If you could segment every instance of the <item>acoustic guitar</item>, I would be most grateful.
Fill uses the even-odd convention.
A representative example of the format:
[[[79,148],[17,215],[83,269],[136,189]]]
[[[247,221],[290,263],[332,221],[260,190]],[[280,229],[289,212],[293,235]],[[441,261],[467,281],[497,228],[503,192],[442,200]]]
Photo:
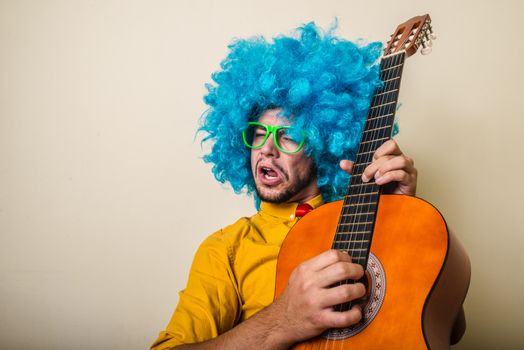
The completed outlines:
[[[328,203],[308,213],[290,231],[282,245],[277,264],[275,298],[279,297],[286,287],[291,273],[299,264],[329,249],[346,250],[354,262],[362,265],[366,272],[367,297],[361,301],[363,320],[347,329],[330,329],[315,339],[295,345],[292,349],[328,349],[332,350],[383,349],[449,349],[454,325],[463,314],[462,305],[469,287],[470,267],[468,258],[458,239],[450,232],[441,214],[429,203],[413,196],[381,194],[381,188],[374,182],[363,183],[360,175],[371,162],[373,154],[377,148],[391,137],[404,60],[422,48],[422,54],[429,50],[433,35],[429,15],[415,17],[398,26],[387,45],[380,66],[380,76],[384,85],[376,91],[371,103],[346,196],[343,200]],[[347,310],[353,306],[353,302],[335,306],[338,311]],[[340,283],[356,283],[350,279]]]

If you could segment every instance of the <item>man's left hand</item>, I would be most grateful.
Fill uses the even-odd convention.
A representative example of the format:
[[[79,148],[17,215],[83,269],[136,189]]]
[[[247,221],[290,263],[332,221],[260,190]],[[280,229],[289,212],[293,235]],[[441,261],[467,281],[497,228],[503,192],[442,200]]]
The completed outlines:
[[[414,161],[410,158],[403,154],[398,145],[395,141],[391,139],[386,142],[379,147],[374,154],[372,163],[365,169],[362,175],[363,182],[367,182],[373,178],[378,185],[388,185],[384,187],[384,193],[396,194],[415,195],[416,191],[417,177],[417,171],[414,165]],[[340,163],[340,167],[350,175],[353,167],[353,162],[343,159]]]

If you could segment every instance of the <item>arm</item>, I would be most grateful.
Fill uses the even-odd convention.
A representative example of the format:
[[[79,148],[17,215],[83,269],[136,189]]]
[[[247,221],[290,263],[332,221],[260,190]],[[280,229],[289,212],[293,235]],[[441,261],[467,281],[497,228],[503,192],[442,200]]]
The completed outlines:
[[[287,288],[278,300],[254,316],[231,329],[205,338],[209,340],[189,345],[179,345],[176,349],[211,349],[222,348],[233,349],[246,348],[269,349],[286,349],[296,342],[314,337],[329,328],[347,327],[359,321],[361,317],[360,307],[356,306],[352,310],[342,313],[332,311],[331,306],[361,297],[364,293],[364,287],[360,284],[339,286],[335,288],[329,288],[334,282],[346,279],[359,279],[359,273],[355,273],[355,269],[363,270],[358,264],[351,264],[347,254],[332,251],[320,255],[300,265],[293,273]],[[373,162],[364,172],[370,178],[384,177],[385,183],[390,182],[399,183],[408,194],[414,194],[416,183],[416,171],[411,160],[404,156],[394,141],[388,141],[377,150]],[[340,165],[346,171],[350,173],[352,168],[352,161],[342,161]],[[324,254],[337,256],[331,260],[325,259]],[[326,283],[325,277],[329,275],[332,282]],[[324,276],[323,282],[320,276]]]
[[[359,321],[362,317],[360,307],[355,305],[350,311],[338,312],[333,310],[332,306],[362,297],[365,293],[365,287],[360,283],[343,285],[330,288],[335,282],[347,279],[358,279],[362,277],[364,272],[360,265],[351,263],[350,255],[334,250],[329,250],[303,263],[295,269],[290,278],[289,285],[279,299],[254,316],[225,333],[205,342],[178,346],[176,349],[201,349],[244,349],[248,348],[265,349],[287,349],[295,343],[318,335],[329,328],[347,327]]]

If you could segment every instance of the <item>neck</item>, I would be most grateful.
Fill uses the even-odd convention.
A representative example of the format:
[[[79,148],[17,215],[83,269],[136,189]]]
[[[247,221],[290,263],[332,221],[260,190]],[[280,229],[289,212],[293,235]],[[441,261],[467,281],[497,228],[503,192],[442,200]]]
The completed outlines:
[[[356,157],[348,191],[345,197],[339,223],[332,248],[348,251],[354,262],[366,266],[372,239],[372,235],[380,194],[380,186],[376,184],[374,180],[364,183],[361,179],[362,172],[373,161],[373,155],[378,147],[390,138],[392,130],[404,60],[404,52],[383,58],[381,65],[381,78],[384,83],[383,87],[376,91],[369,110],[360,145]]]
[[[313,184],[314,182],[314,186],[309,186],[305,188],[299,193],[294,196],[287,201],[286,203],[304,203],[309,201],[319,195],[320,195],[320,191],[316,184],[316,179],[315,177]]]

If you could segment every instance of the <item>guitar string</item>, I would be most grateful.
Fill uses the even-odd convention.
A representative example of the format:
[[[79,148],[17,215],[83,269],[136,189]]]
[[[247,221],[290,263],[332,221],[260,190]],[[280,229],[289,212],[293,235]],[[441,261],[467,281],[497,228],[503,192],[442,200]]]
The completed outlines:
[[[384,62],[384,69],[383,80],[397,79],[388,86],[384,86],[381,96],[378,101],[379,105],[377,118],[373,120],[376,121],[370,126],[375,129],[372,134],[371,139],[372,150],[376,151],[380,145],[384,143],[384,137],[389,132],[390,137],[393,123],[393,116],[398,95],[395,96],[395,88],[398,92],[398,87],[400,86],[400,82],[403,54],[399,54],[392,57],[388,60]],[[373,200],[369,200],[370,204],[365,206],[365,213],[374,213],[370,223],[364,225],[369,229],[366,229],[367,247],[366,251],[362,251],[362,242],[359,246],[360,250],[357,250],[358,260],[364,259],[363,263],[365,263],[366,254],[370,254],[371,249],[373,222],[377,213],[378,208],[379,194],[380,189],[373,178],[370,192],[378,192],[372,196]],[[367,153],[366,160],[366,165],[370,164],[373,158],[374,153]],[[360,186],[364,188],[362,181]],[[370,220],[364,220],[366,223]],[[364,307],[362,311],[364,314]]]
[[[348,244],[353,246],[352,255],[355,260],[363,266],[365,272],[367,266],[365,257],[369,254],[371,247],[371,240],[374,216],[368,213],[376,213],[378,204],[379,194],[365,195],[368,193],[379,192],[374,177],[369,182],[365,183],[362,180],[362,175],[357,179],[358,185],[358,204],[354,209],[355,220],[352,220],[358,224],[352,226],[352,230],[361,233],[350,234],[351,238]],[[361,168],[359,173],[363,173],[364,169],[371,164],[375,152],[380,145],[383,137],[379,137],[384,132],[384,128],[387,124],[387,112],[390,99],[390,89],[385,82],[383,88],[379,90],[381,94],[375,98],[374,104],[378,103],[378,107],[369,114],[370,119],[368,127],[372,131],[367,133],[365,140],[370,142],[360,150],[365,153],[360,155],[361,161]],[[396,65],[396,56],[383,58],[381,66],[381,71],[382,79],[386,81],[396,76],[395,69],[391,69]],[[361,309],[363,319],[365,309],[363,304]],[[343,342],[340,342],[340,348],[343,348]],[[353,307],[353,302],[348,303]],[[361,239],[357,240],[359,234]],[[367,246],[364,252],[364,246]],[[363,278],[367,278],[364,274]]]
[[[371,187],[372,193],[374,180],[366,186],[359,177],[354,183],[358,186],[358,193],[348,193],[357,196],[357,203],[348,201],[351,204],[356,204],[353,218],[350,214],[350,226],[349,239],[345,248],[348,251],[353,242],[353,254],[359,262],[369,252],[370,248],[371,224],[363,224],[370,229],[364,230],[359,230],[354,224],[365,216],[370,217],[368,213],[377,211],[378,199],[378,194],[369,195],[369,200],[370,204],[364,205],[364,197],[361,193],[367,193],[362,189]],[[377,101],[380,105],[375,116],[372,110],[369,114],[365,129],[373,130],[370,138],[368,132],[361,140],[368,143],[369,147],[363,146],[361,150],[365,155],[360,154],[360,158],[364,159],[359,163],[363,169],[370,164],[374,153],[370,153],[369,149],[376,151],[380,144],[383,138],[379,136],[381,132],[387,131],[383,128],[389,124],[388,119],[387,106],[392,102],[396,102],[396,98],[393,91],[395,87],[388,89],[385,82],[384,88],[380,92],[381,96],[374,99],[374,105]],[[387,57],[382,60],[384,63],[381,67],[381,72],[383,76],[383,80],[389,80],[391,77],[398,78],[399,76],[396,57],[402,55],[396,55],[392,57]],[[355,238],[360,234],[364,237],[361,238],[368,238],[366,244],[361,240],[357,243]],[[366,251],[363,251],[364,245],[368,245]],[[344,342],[338,342],[342,348]],[[357,233],[362,231],[366,232],[365,234]],[[391,102],[390,98],[391,94],[393,98]],[[345,209],[343,206],[343,213],[345,214]],[[363,222],[369,222],[365,218]],[[364,212],[363,206],[367,207]],[[348,210],[351,211],[351,206]],[[350,306],[353,303],[349,302]]]
[[[344,203],[343,216],[344,225],[341,231],[343,235],[342,245],[350,256],[353,262],[358,261],[358,259],[355,255],[354,247],[355,239],[358,234],[356,233],[357,229],[358,215],[363,201],[362,190],[363,189],[361,177],[365,162],[365,155],[364,150],[369,138],[370,134],[367,130],[372,130],[374,110],[370,109],[364,125],[362,140],[357,151],[355,159],[354,173],[360,173],[352,177],[347,197]],[[352,307],[352,302],[350,301],[341,305],[340,309],[347,311]],[[371,107],[376,103],[377,98],[375,93]],[[343,342],[338,342],[337,348],[342,347]],[[350,280],[346,280],[341,283],[346,284],[350,283]],[[351,247],[353,244],[353,250]]]
[[[352,259],[356,259],[350,246],[354,241],[357,234],[356,232],[357,215],[363,199],[361,181],[360,177],[353,176],[350,182],[347,196],[344,201],[342,211],[343,214],[341,222],[344,224],[340,230],[341,238],[345,238],[339,242],[339,249],[342,249],[348,253]],[[372,129],[372,120],[373,110],[369,110],[364,126],[364,131],[355,159],[354,168],[355,172],[361,173],[363,153],[361,153],[364,148],[365,142],[369,141],[369,133],[366,131]],[[351,306],[352,302],[345,302],[336,306],[337,311],[340,312],[344,310],[348,311]],[[338,348],[342,346],[342,342],[338,342],[335,340],[331,343]],[[350,282],[347,278],[346,280],[340,282],[339,285],[344,285]],[[356,185],[356,191],[353,190]],[[373,100],[376,100],[375,95]]]
[[[358,185],[358,193],[352,193],[348,190],[348,195],[353,195],[349,198],[357,198],[357,203],[355,203],[350,199],[344,201],[342,208],[342,217],[340,221],[344,224],[344,227],[349,227],[349,232],[343,233],[348,235],[348,240],[342,240],[342,248],[349,253],[351,243],[354,242],[354,238],[358,236],[358,233],[354,231],[356,226],[355,224],[359,216],[364,200],[362,194],[364,186],[360,175],[358,179],[353,181]],[[381,120],[383,117],[382,111],[383,107],[379,107],[378,111],[377,116],[373,115],[373,111],[371,110],[365,123],[364,132],[368,129],[373,130],[370,139],[367,132],[362,138],[362,142],[369,142],[369,148],[376,150],[377,146],[375,144],[376,140],[376,136],[379,132],[377,127],[373,127],[373,124],[381,125]],[[360,144],[357,152],[356,161],[359,157],[359,150],[364,152],[365,156],[360,155],[360,159],[364,157],[365,161],[355,162],[362,167],[361,172],[365,168],[363,165],[369,165],[370,161],[368,158],[373,155],[365,151],[365,146],[360,150]],[[332,341],[329,337],[326,342],[323,343],[322,348],[326,348],[330,345],[336,346],[338,342],[342,346],[341,342]],[[345,222],[348,215],[346,214],[351,214],[351,205],[355,205],[356,212],[352,213],[355,215],[349,215],[349,222]],[[336,311],[342,311],[344,304],[335,305]],[[379,102],[379,106],[382,104],[381,97],[377,100],[375,95],[374,102]],[[385,87],[384,86],[382,98],[384,98],[387,94]],[[361,251],[360,249],[356,260],[361,260]],[[340,285],[350,282],[346,280],[339,284]],[[307,350],[312,343],[308,343],[306,347]],[[347,201],[350,206],[346,208],[346,203]],[[340,243],[337,250],[341,250]],[[390,62],[385,61],[384,65],[386,65]],[[385,67],[381,67],[381,73],[384,68]],[[367,206],[371,207],[374,205],[370,204]],[[362,249],[362,241],[360,247],[358,248]],[[387,80],[387,76],[382,79]],[[388,59],[387,56],[383,61]],[[350,306],[353,302],[349,302]],[[334,243],[339,243],[338,240]],[[368,250],[369,246],[369,239],[368,242]],[[347,208],[348,213],[345,212]],[[370,210],[366,210],[368,213]],[[360,183],[355,182],[360,181]]]
[[[365,268],[365,261],[362,261],[363,255],[362,249],[363,245],[362,242],[358,243],[356,238],[361,237],[360,241],[367,240],[367,247],[369,250],[370,236],[371,232],[368,224],[361,224],[369,221],[361,214],[371,212],[373,207],[373,202],[376,201],[375,195],[365,195],[366,193],[374,191],[374,179],[370,179],[369,185],[365,184],[362,179],[362,175],[365,169],[371,162],[373,158],[373,153],[369,152],[369,149],[376,151],[376,146],[375,141],[379,132],[379,128],[382,124],[382,107],[377,108],[369,113],[370,119],[367,124],[369,130],[363,139],[371,142],[367,143],[368,147],[363,146],[361,152],[364,152],[360,156],[360,175],[355,182],[358,183],[358,204],[353,212],[354,216],[354,220],[357,224],[352,226],[352,231],[361,233],[351,234],[348,244],[353,246],[351,254],[353,259]],[[377,102],[379,107],[382,105],[386,94],[375,97],[374,106]],[[383,69],[388,68],[390,60],[385,59],[381,65],[381,73],[384,73]],[[350,301],[348,306],[354,308],[354,302]],[[379,91],[383,93],[387,90],[385,87]],[[368,186],[371,190],[368,192]],[[358,281],[352,281],[353,284]]]
[[[355,238],[355,229],[354,231],[357,216],[356,213],[360,207],[362,197],[361,194],[362,191],[361,180],[359,185],[359,178],[354,175],[350,181],[350,183],[347,196],[343,204],[342,211],[343,215],[340,221],[343,225],[340,230],[341,237],[348,239],[343,239],[339,243],[339,249],[342,248],[354,259],[354,255],[350,247]],[[371,128],[373,113],[372,108],[369,112],[364,125],[364,133],[356,155],[354,170],[358,170],[356,172],[361,173],[361,159],[363,155],[361,152],[366,148],[361,145],[365,145],[368,140],[369,133],[365,132]],[[336,311],[341,312],[346,304],[349,308],[351,306],[351,302],[336,305]],[[342,347],[341,341],[337,343],[335,339],[329,344],[334,346],[337,344],[337,348]],[[350,280],[340,281],[339,285],[347,284]],[[353,213],[351,209],[353,204],[360,204],[356,206],[355,205]],[[352,191],[355,187],[351,185],[358,186],[357,191]],[[354,198],[357,198],[357,203],[355,203]],[[370,106],[374,106],[372,102]],[[376,100],[375,95],[373,100]],[[359,170],[356,169],[358,166]]]
[[[358,260],[360,257],[355,258],[353,251],[355,248],[355,239],[358,235],[356,227],[358,220],[363,199],[362,193],[363,189],[361,178],[354,176],[350,182],[350,186],[348,190],[348,195],[343,204],[341,222],[344,226],[340,230],[340,234],[344,235],[342,241],[338,242],[339,248],[343,248],[354,260]],[[367,153],[365,151],[367,142],[370,141],[368,130],[373,130],[374,117],[372,108],[368,114],[364,127],[364,132],[356,157],[354,171],[358,165],[361,169],[366,164]],[[351,307],[352,302],[346,302],[336,306],[337,311],[341,311],[347,307]],[[332,341],[327,343],[338,348],[343,346],[343,342]],[[376,92],[372,101],[375,103],[371,103],[371,107],[377,102]],[[350,280],[340,281],[339,285],[348,284]],[[358,191],[353,191],[356,185]],[[353,242],[353,250],[350,248]],[[351,211],[353,205],[355,210]],[[363,170],[359,169],[359,174]],[[372,134],[371,140],[374,139]],[[355,203],[355,197],[357,200]]]
[[[387,110],[388,109],[384,106],[387,104],[392,104],[390,103],[394,101],[395,105],[398,98],[398,93],[396,97],[395,95],[394,97],[394,91],[387,91],[386,87],[384,85],[384,88],[382,92],[382,97],[379,106],[382,105],[382,107],[379,107],[380,113],[379,111],[379,116],[374,116],[370,115],[371,118],[376,118],[372,120],[371,121],[371,128],[374,129],[372,133],[373,135],[371,138],[370,147],[371,149],[375,149],[378,148],[378,143],[379,145],[381,141],[383,141],[381,137],[377,137],[377,134],[381,134],[379,130],[383,130],[383,126],[385,126],[380,123],[384,123],[383,118],[386,118],[386,122],[385,120],[386,126],[388,123],[387,119],[388,118],[387,114],[383,113],[385,109]],[[403,63],[404,62],[400,62],[400,67],[398,67],[398,62],[394,59],[398,58],[395,56],[403,56],[401,55],[395,55],[392,60],[389,60],[389,62],[385,62],[384,66],[393,61],[393,64],[388,67],[385,67],[386,70],[388,70],[392,71],[395,78],[400,78],[401,73],[397,73],[397,71],[401,70]],[[364,187],[362,182],[360,182],[359,187],[359,192],[357,198],[361,202],[357,203],[356,209],[357,209],[357,214],[361,214],[362,213],[358,213],[359,208],[362,206],[362,202],[360,200],[364,197],[360,195],[362,192],[362,188]],[[348,246],[344,249],[348,249],[352,241],[353,243],[353,234],[354,232],[357,236],[358,233],[356,233],[350,229],[350,231],[349,236],[352,237],[349,241],[347,241]],[[378,194],[374,195],[375,199],[375,203],[373,204],[373,201],[369,202],[372,203],[372,204],[368,204],[369,207],[375,206],[375,210],[377,209],[376,206],[377,206]],[[361,246],[359,248],[358,258],[361,259],[362,257],[362,242],[360,242]],[[392,77],[390,77],[390,72],[386,72],[386,73],[383,80],[387,80]],[[389,94],[393,94],[393,101],[388,101],[387,97]],[[374,127],[372,126],[373,122],[380,125],[381,126],[376,126]],[[391,128],[393,120],[389,123],[390,125],[391,123],[389,130],[391,134]],[[368,159],[367,161],[362,163],[363,164],[369,164],[370,160]],[[366,153],[368,158],[373,156],[369,153]],[[329,343],[332,343],[329,338],[327,344],[325,343],[326,347]],[[341,222],[345,220],[345,214],[344,216],[343,214]],[[353,220],[353,224],[355,222],[357,215],[355,215]],[[370,242],[368,239],[368,251],[370,248]],[[342,209],[343,213],[344,214],[345,208],[344,204]],[[390,114],[390,118],[392,118],[392,113],[387,113]],[[381,73],[384,68],[381,67]],[[371,234],[371,230],[371,229],[367,231],[370,231],[369,234]],[[395,90],[395,86],[394,88],[389,90]],[[393,107],[392,111],[396,110]],[[370,212],[368,209],[366,212]],[[400,85],[399,83],[398,81],[398,85]],[[398,92],[398,88],[396,88],[397,90]],[[366,141],[370,141],[370,140],[366,140]],[[395,84],[390,84],[393,85]],[[386,103],[381,103],[384,102]],[[351,203],[354,204],[356,203]],[[368,215],[370,214],[365,214]],[[365,224],[368,225],[370,224]],[[356,226],[351,226],[354,227]]]
[[[352,190],[353,189],[352,185],[357,183],[356,177],[352,176],[350,182],[346,197],[344,199],[342,207],[342,214],[339,221],[341,225],[337,231],[336,235],[337,235],[334,248],[338,250],[348,251],[348,255],[351,255],[350,249],[350,242],[353,241],[353,233],[351,228],[354,227],[356,216],[351,216],[351,207],[353,195]],[[364,130],[355,159],[353,170],[354,173],[359,163],[359,157],[361,145],[366,141],[366,131],[369,125],[369,116],[372,114],[370,109],[364,125]],[[329,336],[324,348],[329,348],[329,350],[333,350],[334,347],[339,347],[336,339],[332,340]],[[342,312],[345,303],[342,304],[337,304],[334,308],[336,312]],[[337,283],[336,285],[339,286],[343,285],[349,282],[348,279]],[[341,238],[348,238],[346,240]],[[360,196],[356,198],[359,199]]]

